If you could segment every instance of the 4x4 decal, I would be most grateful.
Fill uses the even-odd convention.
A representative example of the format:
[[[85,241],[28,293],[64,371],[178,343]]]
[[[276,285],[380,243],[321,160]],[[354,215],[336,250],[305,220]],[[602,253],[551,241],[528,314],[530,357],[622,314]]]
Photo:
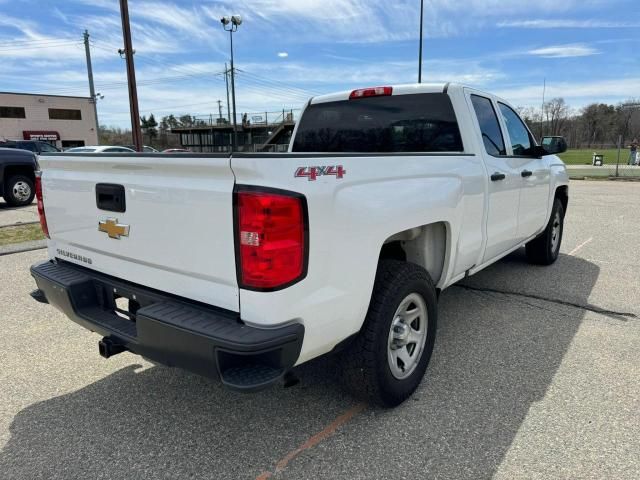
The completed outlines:
[[[303,167],[299,167],[296,171],[294,175],[295,178],[307,177],[309,181],[315,181],[318,176],[326,176],[331,175],[336,176],[337,179],[341,179],[347,173],[344,169],[342,165],[336,165],[334,166],[321,166]]]

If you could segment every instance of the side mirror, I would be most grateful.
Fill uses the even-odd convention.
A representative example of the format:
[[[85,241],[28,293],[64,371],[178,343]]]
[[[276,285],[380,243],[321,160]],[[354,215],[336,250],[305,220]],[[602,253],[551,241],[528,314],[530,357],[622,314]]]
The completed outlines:
[[[546,136],[542,137],[541,146],[541,151],[536,153],[541,153],[541,156],[557,154],[565,152],[567,149],[567,145],[566,141],[564,137],[558,136]]]

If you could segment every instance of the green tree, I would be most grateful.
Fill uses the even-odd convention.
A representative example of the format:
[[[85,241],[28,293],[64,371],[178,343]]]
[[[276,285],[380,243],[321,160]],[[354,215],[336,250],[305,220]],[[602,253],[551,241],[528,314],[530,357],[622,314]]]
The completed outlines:
[[[149,119],[144,116],[141,117],[141,127],[144,133],[148,136],[150,145],[153,145],[153,141],[158,135],[158,129],[157,131],[158,124],[153,114],[150,114]]]

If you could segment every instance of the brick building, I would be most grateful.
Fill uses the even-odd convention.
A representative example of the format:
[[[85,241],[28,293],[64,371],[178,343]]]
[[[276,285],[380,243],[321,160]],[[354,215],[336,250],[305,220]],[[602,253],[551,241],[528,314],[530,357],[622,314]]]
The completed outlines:
[[[99,142],[96,121],[95,104],[90,97],[77,97],[53,95],[0,92],[0,140],[43,140],[62,148],[87,145],[95,145]]]

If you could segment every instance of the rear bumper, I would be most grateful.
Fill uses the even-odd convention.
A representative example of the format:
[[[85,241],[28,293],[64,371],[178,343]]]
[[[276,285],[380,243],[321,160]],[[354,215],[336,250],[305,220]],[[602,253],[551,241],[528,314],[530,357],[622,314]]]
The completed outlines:
[[[31,266],[31,273],[49,303],[65,313],[71,320],[105,337],[101,343],[101,353],[105,356],[127,350],[168,366],[176,366],[212,378],[218,378],[226,385],[234,389],[247,391],[260,389],[278,381],[296,362],[300,353],[304,334],[303,324],[293,324],[272,329],[261,329],[245,325],[236,313],[187,300],[127,282],[64,261],[47,261]],[[115,297],[129,299],[129,318],[116,312]]]

